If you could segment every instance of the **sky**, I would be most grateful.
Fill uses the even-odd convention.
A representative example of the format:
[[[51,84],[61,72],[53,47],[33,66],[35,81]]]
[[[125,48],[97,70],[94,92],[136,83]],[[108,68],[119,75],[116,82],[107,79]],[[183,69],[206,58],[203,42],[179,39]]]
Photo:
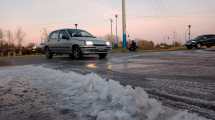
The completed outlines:
[[[56,29],[63,28],[74,28],[74,24],[79,24],[79,28],[87,30],[96,36],[104,36],[110,33],[110,18],[114,19],[115,14],[119,14],[118,23],[118,31],[120,38],[122,29],[121,21],[121,0],[0,0],[0,28],[4,30],[9,30],[14,31],[20,27],[26,32],[25,42],[40,42],[42,31],[45,28],[50,32]],[[215,34],[215,0],[126,0],[127,20],[127,32],[132,40],[136,38],[140,39],[151,40],[157,43],[164,42],[172,42],[174,38],[180,42],[184,42],[188,24],[192,24],[192,37],[203,34]],[[115,22],[114,24],[114,33],[115,31]],[[168,35],[170,39],[168,40]]]

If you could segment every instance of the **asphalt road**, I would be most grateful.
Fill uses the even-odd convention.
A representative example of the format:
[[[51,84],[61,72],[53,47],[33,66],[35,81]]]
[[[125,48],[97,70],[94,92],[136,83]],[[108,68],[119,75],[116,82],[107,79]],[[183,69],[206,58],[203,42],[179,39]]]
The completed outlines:
[[[197,50],[190,51],[184,51],[162,52],[131,53],[116,53],[110,54],[106,60],[100,60],[95,56],[88,56],[80,60],[73,60],[65,56],[61,56],[55,57],[51,60],[47,60],[44,56],[28,56],[20,57],[0,58],[0,66],[17,66],[28,65],[43,66],[54,69],[61,70],[65,72],[74,71],[83,74],[94,72],[105,78],[109,79],[113,79],[117,81],[124,85],[130,85],[134,87],[138,86],[143,88],[153,97],[161,101],[165,105],[175,109],[180,109],[187,110],[191,112],[197,113],[202,116],[215,120],[215,51]]]

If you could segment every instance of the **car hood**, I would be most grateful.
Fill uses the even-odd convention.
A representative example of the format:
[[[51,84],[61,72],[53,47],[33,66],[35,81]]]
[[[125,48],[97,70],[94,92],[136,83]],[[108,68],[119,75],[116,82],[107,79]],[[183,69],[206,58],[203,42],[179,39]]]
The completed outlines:
[[[192,40],[190,40],[185,43],[185,45],[194,45],[198,42],[194,39]]]
[[[87,37],[76,37],[75,39],[83,41],[91,41],[95,44],[106,44],[106,41],[99,38]]]

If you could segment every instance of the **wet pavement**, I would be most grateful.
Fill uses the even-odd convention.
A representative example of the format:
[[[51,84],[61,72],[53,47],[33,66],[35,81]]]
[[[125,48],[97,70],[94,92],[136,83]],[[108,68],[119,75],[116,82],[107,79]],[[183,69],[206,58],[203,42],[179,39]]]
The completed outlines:
[[[124,85],[130,85],[134,87],[138,86],[144,88],[150,95],[150,96],[159,100],[165,105],[175,109],[184,109],[198,114],[211,119],[215,119],[215,51],[199,50],[193,50],[189,51],[158,52],[134,53],[114,53],[109,55],[108,59],[104,60],[100,60],[94,56],[90,56],[86,57],[81,60],[73,60],[65,56],[58,56],[51,60],[47,60],[42,56],[26,56],[22,57],[0,58],[0,67],[11,66],[21,66],[25,65],[46,66],[44,67],[60,70],[65,72],[74,71],[83,74],[94,72],[107,79],[114,79]],[[32,107],[33,106],[44,107],[40,103],[45,103],[49,94],[43,92],[46,90],[39,90],[31,88],[27,83],[20,81],[14,81],[6,87],[3,85],[0,86],[0,112],[5,114],[8,109],[13,109],[13,104],[18,104],[18,110],[13,112],[20,112],[23,105],[19,103],[25,103],[24,106]],[[29,86],[29,89],[26,88],[26,92],[24,88]],[[24,87],[14,87],[16,86],[26,86]],[[38,95],[42,97],[37,99]],[[33,110],[29,108],[29,112]],[[68,111],[64,110],[63,113]],[[14,90],[18,88],[20,90]]]

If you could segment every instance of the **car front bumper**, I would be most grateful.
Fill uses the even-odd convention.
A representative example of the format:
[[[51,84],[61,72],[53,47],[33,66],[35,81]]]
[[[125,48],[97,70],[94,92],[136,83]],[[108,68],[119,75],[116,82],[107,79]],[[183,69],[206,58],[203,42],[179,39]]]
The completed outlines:
[[[112,48],[113,47],[107,46],[93,46],[91,47],[87,46],[83,46],[85,47],[81,47],[81,50],[83,54],[96,54],[107,53],[111,52]]]

